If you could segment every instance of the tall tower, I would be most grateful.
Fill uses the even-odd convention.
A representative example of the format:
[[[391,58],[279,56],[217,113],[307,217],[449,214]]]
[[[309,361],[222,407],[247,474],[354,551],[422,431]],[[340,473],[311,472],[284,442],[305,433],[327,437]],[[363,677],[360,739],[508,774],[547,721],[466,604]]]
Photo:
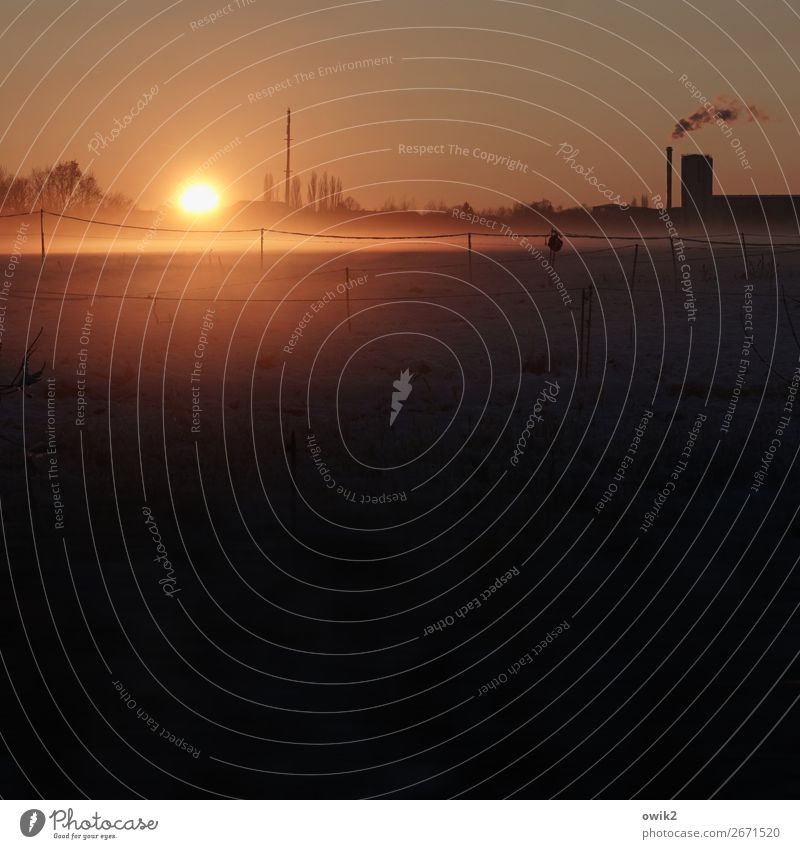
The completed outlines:
[[[711,214],[713,183],[713,157],[706,155],[693,154],[681,156],[681,209],[683,221],[707,218]]]
[[[290,128],[291,126],[291,110],[287,108],[286,135],[286,159],[285,182],[285,202],[288,207],[290,200],[290,191],[291,171],[290,164],[291,142]]]
[[[666,206],[667,212],[671,212],[672,208],[673,168],[673,148],[669,145],[666,149]]]

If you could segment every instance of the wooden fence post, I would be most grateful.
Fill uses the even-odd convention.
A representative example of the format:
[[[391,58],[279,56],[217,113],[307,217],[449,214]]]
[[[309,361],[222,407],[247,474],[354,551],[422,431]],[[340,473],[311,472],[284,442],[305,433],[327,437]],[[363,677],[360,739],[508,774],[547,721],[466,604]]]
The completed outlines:
[[[745,265],[745,272],[747,278],[750,268],[749,259],[747,249],[747,245],[744,233],[740,231],[740,239],[744,255]]]
[[[591,336],[592,314],[593,288],[589,285],[587,298],[588,302],[587,327],[586,336],[585,364],[584,369],[584,375],[585,377],[588,373],[590,362],[590,342]]]
[[[345,282],[346,306],[348,330],[352,333],[351,321],[350,302],[349,273],[349,269],[347,266],[345,269]]]
[[[677,295],[678,289],[678,277],[677,262],[675,253],[674,238],[670,236],[669,240],[670,244],[670,248],[672,260],[673,276],[674,291]]]
[[[295,433],[294,429],[292,429],[286,444],[286,448],[289,455],[290,462],[292,495],[291,518],[292,529],[296,531],[297,496],[296,473],[296,459],[297,451]]]
[[[633,264],[630,283],[630,289],[633,314],[632,315],[629,330],[629,340],[632,344],[634,336],[634,327],[635,305],[633,294],[635,289],[635,285],[638,259],[639,246],[637,242],[634,246],[634,253]]]
[[[578,374],[579,378],[583,377],[584,342],[585,310],[586,291],[583,287],[581,290],[581,312],[580,331],[579,350],[578,354],[579,358],[578,367]]]

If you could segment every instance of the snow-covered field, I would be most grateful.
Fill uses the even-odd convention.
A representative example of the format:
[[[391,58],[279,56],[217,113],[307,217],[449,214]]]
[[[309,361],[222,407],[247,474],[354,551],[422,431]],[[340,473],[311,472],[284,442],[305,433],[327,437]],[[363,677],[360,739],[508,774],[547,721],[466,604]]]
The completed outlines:
[[[677,642],[686,666],[702,647],[685,637],[700,620],[720,667],[709,712],[750,668],[750,649],[727,668],[723,664],[757,613],[765,613],[765,640],[789,621],[790,604],[774,592],[799,587],[781,546],[797,544],[792,487],[800,410],[792,408],[800,348],[800,253],[750,247],[747,276],[737,247],[690,248],[683,289],[663,241],[641,246],[632,288],[633,247],[585,240],[559,254],[555,266],[570,303],[535,259],[521,249],[476,238],[471,268],[462,244],[327,242],[315,247],[268,240],[263,273],[256,250],[162,253],[163,245],[137,252],[50,254],[44,267],[29,249],[5,288],[0,381],[11,380],[29,342],[42,330],[30,366],[46,366],[40,382],[0,400],[3,523],[17,581],[32,581],[45,570],[55,617],[84,617],[114,673],[153,705],[162,698],[131,657],[128,640],[141,649],[154,617],[195,671],[163,654],[146,658],[195,709],[205,702],[217,722],[260,731],[258,710],[205,685],[198,671],[258,702],[335,711],[321,722],[277,716],[268,737],[329,739],[356,733],[346,710],[400,698],[406,725],[452,708],[517,659],[516,636],[526,628],[536,643],[562,620],[573,624],[538,663],[567,665],[537,692],[555,694],[593,668],[568,709],[572,712],[646,646],[637,663],[652,669]],[[192,780],[214,786],[220,766],[206,756],[246,763],[249,742],[211,728],[194,713],[175,720],[162,705],[162,723],[176,727],[204,753]],[[450,748],[446,757],[421,757],[352,792],[387,792],[459,759]],[[614,757],[572,790],[598,792],[620,769]],[[399,713],[363,716],[359,738],[397,728]],[[516,704],[482,742],[533,711],[540,695]],[[607,646],[626,635],[613,653],[575,651],[590,634]],[[226,778],[233,792],[267,793],[237,773]],[[291,770],[320,769],[319,753],[304,749]],[[324,692],[291,681],[369,682]],[[452,719],[458,729],[484,715],[474,702]],[[651,793],[673,792],[668,769]],[[369,763],[373,753],[348,751],[350,764]],[[394,737],[380,758],[408,752]],[[636,770],[613,789],[633,792]],[[36,528],[37,560],[30,557],[30,526]],[[513,567],[520,573],[481,596]],[[442,730],[427,726],[431,742],[442,740]],[[641,697],[661,705],[659,688]],[[238,664],[267,668],[270,679]],[[672,731],[660,744],[674,751]],[[777,558],[762,574],[767,551]],[[391,425],[393,391],[400,401]]]
[[[38,258],[28,255],[14,273],[6,293],[1,370],[10,380],[28,343],[42,329],[31,367],[44,363],[55,394],[55,418],[64,474],[79,474],[79,436],[111,435],[114,461],[134,474],[169,463],[194,465],[195,448],[223,471],[234,467],[233,484],[244,483],[248,499],[264,499],[257,477],[269,476],[268,496],[280,502],[289,489],[282,445],[295,436],[295,474],[303,497],[336,515],[415,514],[447,497],[467,506],[504,472],[526,481],[546,454],[565,468],[586,448],[598,460],[615,430],[623,443],[628,423],[638,421],[644,408],[656,411],[648,448],[692,418],[694,409],[709,409],[703,442],[727,450],[743,446],[760,406],[756,432],[771,425],[797,361],[797,255],[777,248],[778,283],[769,250],[752,249],[748,280],[736,248],[690,250],[691,294],[676,293],[669,253],[654,242],[640,252],[634,288],[630,290],[632,247],[597,252],[597,241],[559,257],[555,269],[569,292],[567,305],[537,261],[519,250],[497,251],[496,243],[476,245],[470,282],[466,253],[459,247],[355,242],[308,251],[302,245],[268,244],[263,274],[256,254],[50,255],[40,275]],[[44,381],[23,396],[7,396],[0,407],[5,433],[21,438],[24,420],[30,470],[45,466],[47,390]],[[370,510],[353,510],[353,500],[333,498],[306,445],[310,431],[336,485],[361,497],[414,491],[414,497]],[[536,397],[548,379],[559,383],[558,401],[549,403],[523,464],[508,464]],[[746,302],[752,306],[753,341],[729,433],[719,431],[739,374]],[[412,389],[396,422],[389,426],[393,383],[409,368]],[[589,359],[586,377],[578,377],[582,312]],[[591,329],[581,290],[592,285]],[[176,487],[190,483],[178,474]]]

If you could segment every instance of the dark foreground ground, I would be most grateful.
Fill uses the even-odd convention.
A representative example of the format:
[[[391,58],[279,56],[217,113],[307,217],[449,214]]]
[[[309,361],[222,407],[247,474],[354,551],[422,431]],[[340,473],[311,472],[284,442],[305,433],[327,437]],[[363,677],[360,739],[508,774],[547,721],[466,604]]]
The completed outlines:
[[[253,256],[51,256],[41,276],[37,259],[25,257],[7,292],[0,381],[10,381],[30,340],[42,329],[30,369],[46,366],[39,383],[0,399],[0,478],[3,719],[0,791],[4,797],[342,797],[388,795],[407,797],[795,797],[799,794],[798,483],[800,268],[795,253],[752,249],[748,270],[734,249],[693,249],[689,290],[676,293],[669,254],[643,251],[631,293],[631,250],[560,257],[557,264],[570,304],[536,262],[519,250],[474,258],[471,284],[463,251],[407,245],[269,255],[264,279]],[[393,385],[408,368],[413,388],[390,427]]]

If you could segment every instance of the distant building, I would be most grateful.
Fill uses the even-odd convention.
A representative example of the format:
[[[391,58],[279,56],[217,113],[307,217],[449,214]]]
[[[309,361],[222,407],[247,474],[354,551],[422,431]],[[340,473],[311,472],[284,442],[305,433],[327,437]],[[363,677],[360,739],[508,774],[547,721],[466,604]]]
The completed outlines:
[[[743,225],[782,223],[800,230],[800,195],[713,195],[713,160],[711,156],[695,154],[681,156],[681,216],[684,223],[700,225],[701,221],[708,227],[730,226],[740,230]]]

